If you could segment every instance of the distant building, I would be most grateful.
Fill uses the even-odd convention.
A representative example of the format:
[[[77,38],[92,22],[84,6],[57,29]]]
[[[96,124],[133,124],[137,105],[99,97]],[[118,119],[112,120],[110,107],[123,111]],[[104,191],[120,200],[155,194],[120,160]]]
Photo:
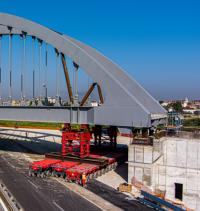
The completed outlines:
[[[96,101],[91,101],[91,106],[96,107],[98,106],[98,102]]]
[[[189,101],[187,97],[186,97],[182,104],[183,108],[186,108],[188,105]]]
[[[164,102],[160,104],[164,107],[165,107],[169,105],[169,102],[168,101],[164,101]]]
[[[196,115],[200,117],[200,110],[197,110],[193,113]]]
[[[183,113],[188,114],[194,114],[196,110],[191,108],[185,108],[184,110],[183,108]]]

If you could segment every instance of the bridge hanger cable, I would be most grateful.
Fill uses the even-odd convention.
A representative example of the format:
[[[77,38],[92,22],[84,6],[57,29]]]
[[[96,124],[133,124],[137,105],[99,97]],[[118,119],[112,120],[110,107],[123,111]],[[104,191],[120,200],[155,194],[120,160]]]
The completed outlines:
[[[9,98],[11,105],[12,103],[12,33],[11,35],[12,28],[9,27],[10,32],[9,37]]]
[[[59,101],[61,98],[61,67],[62,69],[61,62],[61,54],[59,54],[59,59],[58,57],[59,61],[58,59],[59,63],[58,70],[58,87]]]
[[[35,98],[35,37],[32,37],[32,64],[33,68],[32,77],[32,87],[33,85],[32,90],[32,97],[34,102]]]
[[[22,58],[21,61],[21,75],[20,79],[21,85],[21,99],[23,102],[23,95],[24,97],[23,88],[23,70],[24,60],[23,47],[24,49],[23,35],[20,35],[21,41],[21,54]]]
[[[25,93],[26,81],[26,32],[22,32],[21,36],[20,34],[21,40],[21,52],[22,56],[21,65],[21,101],[22,99],[21,105],[25,105],[26,91]]]
[[[58,82],[59,84],[59,77],[58,79],[59,75],[58,77],[59,73],[57,72],[59,72],[58,68],[59,70],[59,53],[57,49],[55,49],[56,55],[56,99],[58,103],[59,95],[59,90],[58,85],[59,87]]]
[[[0,103],[3,103],[1,102],[2,100],[2,35],[0,35]]]
[[[24,94],[23,98],[25,101],[26,95],[26,34],[24,34],[23,41],[24,42],[23,49],[23,59],[24,57],[23,68],[24,77],[23,80],[24,78],[23,82]]]
[[[39,49],[38,47],[39,53],[39,81],[38,79],[39,87],[38,85],[39,89],[39,101],[41,104],[41,96],[42,98],[41,89],[41,64],[42,50],[42,40],[38,39],[38,41]]]
[[[45,71],[44,82],[45,96],[45,102],[46,104],[48,100],[47,97],[48,97],[47,94],[48,94],[47,91],[48,87],[47,89],[47,76],[48,62],[48,45],[46,42],[45,49]]]
[[[75,97],[74,102],[76,104],[78,104],[78,97],[79,99],[78,92],[78,73],[79,65],[74,62],[73,61],[74,71],[74,75],[75,73],[74,80],[75,78],[74,84],[74,88],[75,90],[74,99]]]

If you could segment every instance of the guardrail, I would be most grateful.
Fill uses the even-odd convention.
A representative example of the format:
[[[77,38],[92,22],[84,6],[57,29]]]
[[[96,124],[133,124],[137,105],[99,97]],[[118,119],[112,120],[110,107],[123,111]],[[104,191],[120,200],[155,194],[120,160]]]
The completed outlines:
[[[141,193],[142,197],[140,198],[139,199],[140,202],[144,204],[148,205],[160,211],[167,211],[168,209],[176,211],[186,211],[186,209],[182,208],[171,203],[165,200],[151,194],[147,192],[142,190]]]
[[[5,199],[9,205],[11,207],[13,211],[24,211],[24,210],[20,204],[18,203],[14,197],[3,183],[0,181],[0,191],[3,195]]]

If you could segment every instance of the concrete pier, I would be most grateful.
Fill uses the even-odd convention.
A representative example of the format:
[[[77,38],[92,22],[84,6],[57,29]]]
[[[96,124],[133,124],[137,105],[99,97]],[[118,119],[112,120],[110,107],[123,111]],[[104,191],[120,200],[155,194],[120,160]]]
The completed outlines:
[[[182,137],[164,137],[159,140],[156,140],[152,146],[129,145],[129,160],[128,179],[131,183],[133,176],[140,182],[152,189],[153,191],[158,190],[166,191],[166,198],[173,199],[177,198],[177,193],[182,195],[182,200],[188,207],[196,210],[200,210],[200,138],[193,138],[184,136]],[[177,192],[177,183],[181,189],[182,194]]]

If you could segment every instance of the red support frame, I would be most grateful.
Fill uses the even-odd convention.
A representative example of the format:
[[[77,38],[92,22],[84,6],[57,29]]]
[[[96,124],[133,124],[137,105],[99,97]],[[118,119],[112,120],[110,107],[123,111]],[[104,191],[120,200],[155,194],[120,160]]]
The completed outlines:
[[[83,158],[89,156],[90,152],[90,141],[91,137],[90,132],[86,132],[70,131],[63,131],[62,134],[62,155],[63,157],[69,155],[77,156],[81,158]]]

